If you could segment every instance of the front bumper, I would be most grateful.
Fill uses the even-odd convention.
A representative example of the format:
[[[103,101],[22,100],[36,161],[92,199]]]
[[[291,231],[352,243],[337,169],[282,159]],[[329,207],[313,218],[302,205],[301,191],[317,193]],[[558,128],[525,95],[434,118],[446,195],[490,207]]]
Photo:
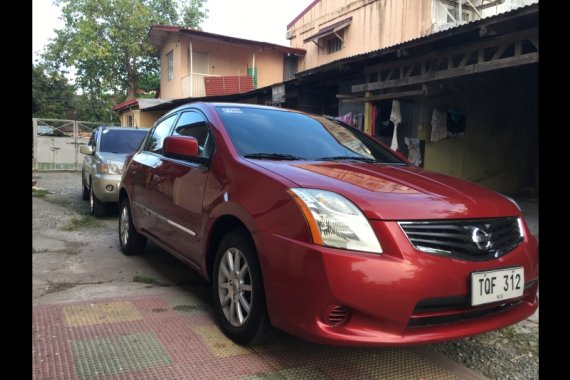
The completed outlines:
[[[396,222],[375,222],[371,223],[379,237],[385,253],[381,255],[362,253],[324,247],[262,232],[254,235],[259,252],[270,319],[275,326],[307,340],[322,344],[391,346],[427,343],[466,337],[501,328],[518,322],[530,316],[538,306],[536,292],[538,285],[538,257],[536,240],[531,236],[511,252],[498,259],[481,262],[464,261],[431,255],[415,250]],[[473,307],[457,301],[468,299],[470,272],[523,265],[527,287],[522,298],[510,302]],[[342,326],[331,326],[326,323],[326,312],[335,304],[350,309],[350,320]],[[424,307],[434,300],[450,304],[436,309]]]
[[[118,202],[119,194],[119,187],[121,179],[121,175],[101,174],[96,174],[92,179],[92,184],[95,195],[100,202],[107,203],[114,202]],[[109,187],[112,186],[112,189]]]

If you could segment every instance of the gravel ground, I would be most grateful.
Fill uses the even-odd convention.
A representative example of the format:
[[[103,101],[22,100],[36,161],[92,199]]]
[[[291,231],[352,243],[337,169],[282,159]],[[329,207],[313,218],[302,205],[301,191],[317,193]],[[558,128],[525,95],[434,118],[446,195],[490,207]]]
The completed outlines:
[[[491,379],[538,379],[539,358],[538,353],[538,341],[539,331],[538,318],[535,317],[504,329],[461,340],[430,345],[428,347],[474,370]],[[79,196],[81,189],[80,172],[59,172],[57,173],[34,173],[32,177],[40,188],[49,188],[50,192],[60,195],[70,195],[74,208],[87,208],[87,202],[82,202]],[[110,215],[112,219],[117,215]],[[66,215],[61,219],[66,219]]]
[[[477,336],[456,341],[430,345],[431,348],[464,365],[492,379],[538,379],[539,358],[538,353],[539,345],[538,340],[539,332],[538,323],[527,320],[506,328]]]

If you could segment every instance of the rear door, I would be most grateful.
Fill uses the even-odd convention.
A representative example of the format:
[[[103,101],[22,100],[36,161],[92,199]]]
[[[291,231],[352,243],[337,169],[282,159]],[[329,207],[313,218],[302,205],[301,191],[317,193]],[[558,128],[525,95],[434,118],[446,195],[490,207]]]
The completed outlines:
[[[199,157],[195,160],[182,160],[164,157],[161,169],[151,181],[156,181],[161,186],[152,186],[153,198],[161,200],[154,203],[157,212],[167,223],[165,236],[169,237],[166,243],[185,258],[198,265],[200,261],[199,253],[200,242],[202,237],[200,233],[203,216],[202,205],[205,187],[209,173],[208,165],[215,148],[214,139],[205,117],[199,110],[189,110],[181,112],[171,135],[192,136],[198,140],[199,150]]]

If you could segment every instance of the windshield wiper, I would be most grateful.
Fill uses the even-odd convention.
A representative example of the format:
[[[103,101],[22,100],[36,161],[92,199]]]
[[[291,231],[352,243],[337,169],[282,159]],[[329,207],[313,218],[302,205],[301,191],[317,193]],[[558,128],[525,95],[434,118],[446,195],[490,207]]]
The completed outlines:
[[[265,159],[274,160],[304,160],[304,158],[303,158],[288,154],[268,153],[252,153],[244,155],[245,158]]]
[[[329,157],[322,157],[317,160],[330,161],[351,160],[361,161],[364,162],[371,163],[375,163],[380,162],[374,159],[369,158],[360,156],[333,156]]]

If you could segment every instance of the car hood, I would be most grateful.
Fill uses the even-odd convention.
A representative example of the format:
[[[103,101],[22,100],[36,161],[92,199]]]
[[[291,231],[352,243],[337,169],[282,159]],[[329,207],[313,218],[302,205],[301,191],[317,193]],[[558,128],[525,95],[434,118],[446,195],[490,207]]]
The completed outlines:
[[[97,152],[98,156],[100,157],[102,161],[109,162],[115,162],[124,163],[125,160],[128,154],[126,153],[122,153],[102,152]]]
[[[295,183],[300,187],[328,190],[338,193],[354,202],[369,219],[396,220],[456,219],[514,216],[521,214],[519,208],[507,198],[495,192],[476,184],[441,174],[425,170],[412,166],[403,166],[376,164],[343,162],[302,162],[251,160],[260,166]]]

